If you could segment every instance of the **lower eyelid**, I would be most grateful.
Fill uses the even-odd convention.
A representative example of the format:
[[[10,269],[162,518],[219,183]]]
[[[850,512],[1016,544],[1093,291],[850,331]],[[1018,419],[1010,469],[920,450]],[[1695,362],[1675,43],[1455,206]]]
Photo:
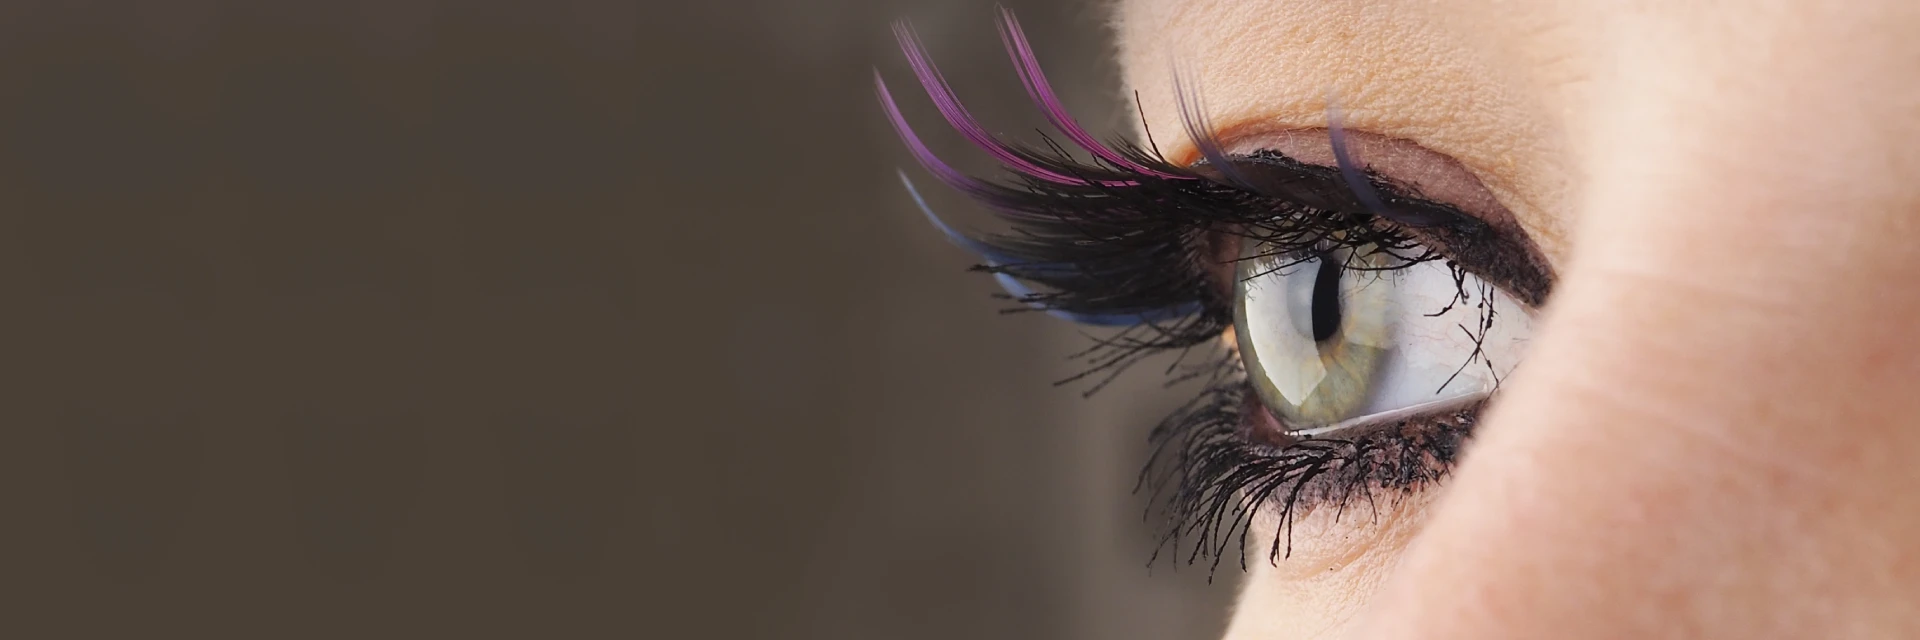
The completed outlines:
[[[1347,458],[1340,472],[1322,479],[1326,486],[1313,490],[1323,501],[1338,502],[1350,493],[1374,490],[1418,490],[1436,482],[1450,470],[1455,457],[1470,435],[1488,399],[1484,396],[1446,403],[1444,410],[1425,408],[1400,415],[1371,417],[1365,422],[1349,428],[1336,437],[1304,438],[1285,436],[1290,446],[1309,441],[1336,442],[1353,448],[1355,456]],[[1249,429],[1278,423],[1264,423],[1251,415],[1245,424]],[[1276,441],[1271,436],[1261,436],[1261,444]]]
[[[1408,417],[1369,425],[1338,439],[1271,438],[1253,431],[1261,426],[1264,409],[1242,389],[1240,419],[1236,425],[1197,426],[1201,434],[1161,434],[1162,439],[1188,437],[1185,442],[1206,442],[1205,429],[1230,428],[1237,444],[1232,454],[1211,447],[1210,464],[1224,469],[1199,469],[1201,476],[1188,475],[1187,483],[1200,483],[1204,497],[1182,496],[1201,511],[1184,517],[1211,521],[1188,530],[1205,539],[1189,540],[1199,557],[1220,561],[1236,547],[1237,526],[1257,527],[1259,535],[1243,541],[1256,543],[1240,550],[1246,563],[1266,559],[1276,567],[1321,567],[1371,547],[1372,539],[1400,526],[1394,511],[1411,497],[1437,485],[1450,471],[1472,431],[1485,399],[1469,401],[1441,414]]]
[[[1342,433],[1350,431],[1355,434],[1377,429],[1383,425],[1415,423],[1425,417],[1436,413],[1457,414],[1463,411],[1476,414],[1490,397],[1485,394],[1463,398],[1450,399],[1369,416],[1337,425],[1338,429],[1326,428],[1312,430],[1324,434]],[[1264,407],[1250,389],[1244,404],[1242,424],[1243,435],[1252,442],[1277,447],[1283,447],[1301,441],[1300,431],[1285,424]],[[1238,346],[1237,328],[1229,326],[1221,334],[1220,345],[1230,352],[1237,352]]]

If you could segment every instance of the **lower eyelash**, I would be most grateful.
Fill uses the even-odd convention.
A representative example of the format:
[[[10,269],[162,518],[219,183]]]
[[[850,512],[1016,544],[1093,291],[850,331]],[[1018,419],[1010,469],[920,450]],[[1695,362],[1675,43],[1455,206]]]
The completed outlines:
[[[1241,553],[1240,566],[1244,571],[1253,518],[1266,509],[1275,509],[1281,530],[1270,545],[1268,562],[1276,562],[1292,553],[1292,524],[1301,516],[1319,509],[1337,509],[1336,518],[1363,502],[1376,509],[1380,500],[1397,501],[1443,480],[1471,435],[1485,400],[1476,400],[1440,414],[1425,414],[1372,425],[1331,437],[1275,441],[1274,434],[1260,431],[1252,412],[1266,410],[1253,398],[1236,355],[1229,353],[1216,363],[1208,386],[1198,397],[1162,421],[1150,435],[1153,453],[1141,473],[1139,484],[1152,498],[1153,508],[1162,515],[1163,529],[1154,560],[1164,551],[1185,552],[1187,564],[1209,561],[1213,571],[1232,549]]]

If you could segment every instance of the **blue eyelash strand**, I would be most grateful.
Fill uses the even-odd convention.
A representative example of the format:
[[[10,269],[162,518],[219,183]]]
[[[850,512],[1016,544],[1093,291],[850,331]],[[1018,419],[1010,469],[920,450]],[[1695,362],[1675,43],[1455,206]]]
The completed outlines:
[[[1108,327],[1125,327],[1169,321],[1198,314],[1204,309],[1200,303],[1194,302],[1140,314],[1089,314],[1049,308],[1039,301],[1040,293],[1008,273],[993,273],[995,280],[1009,296],[1053,317],[1085,325]],[[990,245],[959,232],[933,211],[907,174],[901,169],[899,177],[908,193],[925,218],[952,243],[976,255],[992,268],[999,268],[1017,264],[1026,269],[1070,269],[1072,266],[1044,263],[1024,263],[995,249]]]
[[[1354,162],[1347,145],[1341,114],[1336,103],[1330,100],[1327,108],[1328,129],[1331,146],[1340,174],[1358,199],[1364,204],[1368,211],[1376,215],[1383,215],[1386,210],[1385,204],[1366,179],[1358,165]]]

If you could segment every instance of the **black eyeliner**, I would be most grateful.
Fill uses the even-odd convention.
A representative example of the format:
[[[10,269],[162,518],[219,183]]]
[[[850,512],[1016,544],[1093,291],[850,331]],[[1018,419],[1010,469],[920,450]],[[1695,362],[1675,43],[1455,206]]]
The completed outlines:
[[[1484,220],[1448,203],[1424,197],[1380,174],[1367,172],[1367,178],[1386,206],[1377,216],[1459,264],[1463,269],[1497,286],[1531,308],[1543,305],[1550,295],[1554,277],[1534,242],[1516,225]],[[1369,208],[1346,185],[1337,168],[1301,162],[1276,151],[1264,150],[1230,157],[1238,174],[1262,194],[1285,198],[1325,211],[1366,212]]]

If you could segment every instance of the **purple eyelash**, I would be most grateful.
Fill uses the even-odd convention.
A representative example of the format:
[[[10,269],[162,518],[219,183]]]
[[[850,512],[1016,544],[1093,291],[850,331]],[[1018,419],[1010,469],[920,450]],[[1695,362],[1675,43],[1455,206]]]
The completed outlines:
[[[1018,234],[976,236],[958,231],[934,212],[904,173],[901,180],[925,216],[951,242],[977,255],[1009,296],[1031,308],[1077,323],[1121,327],[1151,324],[1213,311],[1196,291],[1208,283],[1201,263],[1214,259],[1206,248],[1190,244],[1203,229],[1226,227],[1245,217],[1262,229],[1294,203],[1388,217],[1388,207],[1369,182],[1371,176],[1347,154],[1337,112],[1330,110],[1338,169],[1299,167],[1295,179],[1253,181],[1219,143],[1201,96],[1185,69],[1174,69],[1175,92],[1182,126],[1206,166],[1176,167],[1154,151],[1125,143],[1103,144],[1068,114],[1046,77],[1016,16],[1002,7],[997,24],[1007,54],[1031,101],[1065,137],[1094,157],[1094,162],[1081,161],[1050,139],[1040,150],[1008,144],[989,132],[959,100],[909,24],[895,23],[894,34],[920,85],[949,125],[1012,172],[1010,180],[988,181],[965,175],[936,156],[907,122],[884,79],[875,70],[875,90],[889,121],[917,161],[942,182],[968,195],[1014,226]],[[1315,242],[1354,223],[1344,218],[1323,216],[1290,225],[1317,230],[1297,236]],[[1188,281],[1163,275],[1168,268],[1195,272]],[[1255,196],[1271,198],[1267,209],[1246,199]],[[1147,228],[1163,228],[1159,235],[1142,234]]]
[[[1138,186],[1138,180],[1118,179],[1101,180],[1065,173],[1040,164],[1028,155],[1003,143],[980,124],[957,97],[925,49],[913,28],[904,21],[894,23],[894,34],[915,75],[948,124],[987,154],[1027,177],[1060,184],[1111,187]],[[1018,76],[1031,99],[1053,125],[1070,140],[1099,159],[1126,172],[1168,180],[1194,180],[1198,177],[1160,169],[1138,161],[1102,143],[1083,127],[1069,114],[1046,78],[1028,39],[1012,11],[1001,7],[998,26],[1004,44]],[[917,159],[944,182],[969,193],[977,193],[978,183],[946,165],[923,144],[899,110],[887,86],[876,70],[876,88],[890,121]]]
[[[1183,128],[1204,160],[1212,167],[1219,171],[1227,181],[1242,188],[1252,189],[1251,182],[1236,169],[1213,134],[1214,128],[1209,118],[1200,94],[1193,88],[1187,73],[1176,66],[1173,72],[1174,89]]]
[[[1337,104],[1330,100],[1328,107],[1328,122],[1329,140],[1339,171],[1349,187],[1369,211],[1379,215],[1386,210],[1385,204],[1363,175],[1359,166],[1354,161],[1347,146],[1342,120]]]
[[[1339,172],[1350,190],[1369,212],[1377,216],[1414,227],[1424,227],[1439,224],[1445,219],[1435,215],[1401,209],[1390,209],[1367,175],[1368,170],[1362,167],[1355,161],[1347,144],[1343,120],[1337,101],[1329,99],[1327,114],[1329,139]]]
[[[894,33],[916,77],[944,119],[970,142],[1033,185],[1053,185],[1097,197],[1143,187],[1148,180],[1191,184],[1201,179],[1166,165],[1154,166],[1157,157],[1134,158],[1099,141],[1069,115],[1046,78],[1016,17],[1003,7],[998,26],[1009,57],[1030,98],[1058,130],[1105,165],[1087,165],[1064,161],[1064,151],[1054,146],[1061,159],[1011,147],[986,130],[961,103],[924,48],[912,27],[903,22],[894,24]],[[959,232],[933,212],[904,172],[900,177],[916,205],[935,227],[953,243],[979,256],[1009,296],[1052,316],[1081,324],[1122,327],[1157,323],[1192,316],[1202,311],[1201,304],[1190,302],[1154,309],[1131,308],[1114,312],[1063,308],[1055,302],[1057,295],[1037,289],[1021,280],[1034,279],[1051,286],[1089,275],[1084,265],[1035,261],[1007,252],[1012,249]],[[876,92],[890,122],[918,163],[944,183],[981,201],[1010,221],[1034,223],[1036,213],[1009,199],[1007,190],[965,175],[933,154],[905,119],[883,78],[875,71]],[[1045,217],[1042,222],[1062,222],[1059,218]]]
[[[957,98],[939,70],[931,61],[911,26],[904,22],[896,22],[894,26],[895,35],[913,70],[920,83],[948,123],[971,142],[1001,162],[1032,177],[1063,184],[1084,184],[1086,180],[1056,172],[1035,163],[1017,153],[984,129]],[[897,126],[905,125],[902,120]]]
[[[906,121],[892,97],[877,68],[874,72],[877,93],[890,122],[910,152],[920,164],[944,183],[955,189],[972,194],[986,194],[988,190],[986,186],[942,161],[921,140]]]
[[[1076,144],[1105,161],[1134,172],[1166,179],[1192,179],[1192,177],[1163,171],[1135,162],[1098,141],[1072,118],[1051,87],[1014,13],[1006,7],[1000,7],[999,30],[1004,44],[1019,76],[1030,97],[1041,109],[1052,124]]]

